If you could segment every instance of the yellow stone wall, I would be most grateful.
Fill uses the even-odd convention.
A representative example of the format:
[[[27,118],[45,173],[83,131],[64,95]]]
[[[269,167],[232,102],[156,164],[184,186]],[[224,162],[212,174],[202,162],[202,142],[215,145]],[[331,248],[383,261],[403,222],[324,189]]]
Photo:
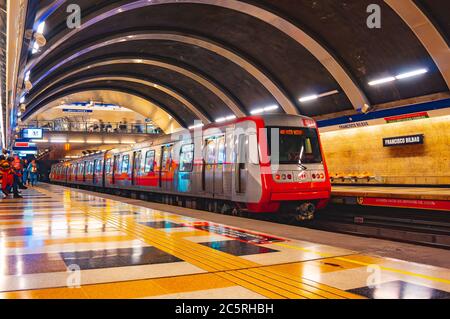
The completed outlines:
[[[378,183],[389,184],[424,184],[429,185],[450,184],[450,115],[440,117],[380,125],[321,133],[321,138],[329,170],[331,176],[338,174],[350,175],[368,173],[377,177]],[[418,145],[383,147],[382,142],[383,138],[409,135],[424,134],[424,145]]]

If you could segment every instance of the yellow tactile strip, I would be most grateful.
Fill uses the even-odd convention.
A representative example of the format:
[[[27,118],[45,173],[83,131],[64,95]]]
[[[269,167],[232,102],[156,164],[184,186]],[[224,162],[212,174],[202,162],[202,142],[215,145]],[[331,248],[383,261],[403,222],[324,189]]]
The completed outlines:
[[[132,216],[118,216],[103,211],[108,209],[89,208],[84,205],[72,205],[73,208],[82,209],[87,216],[94,217],[106,224],[110,224],[125,233],[143,241],[159,249],[188,262],[200,268],[269,298],[296,298],[300,299],[307,298],[332,298],[337,299],[362,297],[306,279],[290,276],[282,272],[277,272],[254,262],[232,255],[180,238],[169,233],[148,227],[137,223]],[[42,189],[43,192],[53,195],[52,193]]]

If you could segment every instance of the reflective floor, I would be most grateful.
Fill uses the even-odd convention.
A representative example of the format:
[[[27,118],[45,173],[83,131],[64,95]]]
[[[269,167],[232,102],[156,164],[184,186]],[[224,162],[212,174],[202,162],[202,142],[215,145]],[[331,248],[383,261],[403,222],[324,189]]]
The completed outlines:
[[[285,238],[259,233],[140,206],[138,201],[108,199],[101,195],[50,185],[43,184],[24,192],[24,199],[0,200],[0,298],[269,298],[324,298],[343,299],[352,298],[450,298],[450,271],[446,269],[371,255],[336,247]]]

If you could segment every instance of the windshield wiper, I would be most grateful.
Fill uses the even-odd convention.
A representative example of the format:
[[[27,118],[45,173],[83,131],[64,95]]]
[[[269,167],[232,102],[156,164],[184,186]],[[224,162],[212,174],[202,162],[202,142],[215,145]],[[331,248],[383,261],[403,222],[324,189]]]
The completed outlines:
[[[301,159],[303,155],[304,150],[304,146],[302,146],[302,148],[300,152],[299,157],[298,166],[303,170],[307,170],[307,167],[302,164]]]

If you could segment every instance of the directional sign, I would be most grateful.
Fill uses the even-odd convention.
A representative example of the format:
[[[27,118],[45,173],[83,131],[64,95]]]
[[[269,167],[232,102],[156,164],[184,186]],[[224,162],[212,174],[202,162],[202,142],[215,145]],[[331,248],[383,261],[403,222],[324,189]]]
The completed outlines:
[[[43,137],[43,130],[41,129],[23,129],[22,132],[22,137],[26,139],[42,139]]]

